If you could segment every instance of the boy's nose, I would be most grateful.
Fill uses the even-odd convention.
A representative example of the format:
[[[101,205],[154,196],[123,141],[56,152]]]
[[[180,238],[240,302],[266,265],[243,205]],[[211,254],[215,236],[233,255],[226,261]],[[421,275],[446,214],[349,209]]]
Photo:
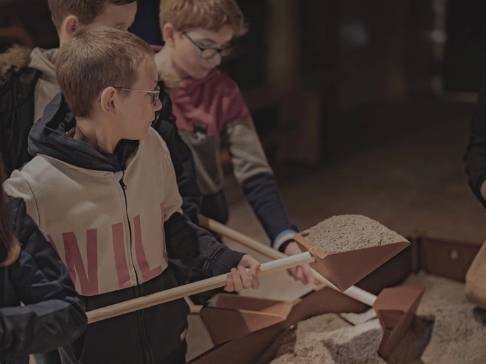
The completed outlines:
[[[217,66],[221,64],[222,58],[220,53],[218,53],[211,58],[209,60],[212,66],[216,67]]]

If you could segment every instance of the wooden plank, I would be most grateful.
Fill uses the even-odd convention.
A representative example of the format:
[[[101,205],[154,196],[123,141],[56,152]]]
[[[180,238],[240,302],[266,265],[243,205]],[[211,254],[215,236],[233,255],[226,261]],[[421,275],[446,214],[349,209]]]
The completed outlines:
[[[475,243],[448,241],[426,236],[419,237],[419,253],[420,267],[428,273],[439,276],[462,282],[465,282],[465,276],[473,260],[481,246]]]

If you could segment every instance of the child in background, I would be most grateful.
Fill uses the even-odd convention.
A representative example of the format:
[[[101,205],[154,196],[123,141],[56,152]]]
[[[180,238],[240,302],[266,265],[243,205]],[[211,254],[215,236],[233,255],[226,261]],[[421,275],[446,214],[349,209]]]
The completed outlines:
[[[60,90],[56,77],[56,69],[59,56],[59,48],[45,49],[37,47],[32,50],[17,46],[0,55],[0,112],[2,119],[0,126],[0,154],[4,162],[8,178],[13,170],[18,169],[33,158],[28,151],[28,137],[31,127],[42,115],[45,107]],[[76,30],[90,24],[95,24],[109,26],[125,30],[133,23],[137,8],[137,0],[48,0],[49,9],[60,40],[60,46],[70,39]]]
[[[61,91],[46,108],[44,115],[33,127],[29,139],[31,150],[36,156],[19,171],[15,171],[4,186],[9,194],[24,198],[28,211],[57,250],[68,268],[76,288],[81,295],[88,311],[175,287],[176,282],[167,257],[174,257],[210,276],[229,272],[225,290],[230,291],[259,286],[258,276],[259,263],[249,255],[236,252],[217,242],[209,233],[193,224],[182,215],[180,198],[169,153],[163,140],[151,126],[156,113],[161,107],[153,50],[141,39],[127,32],[100,26],[86,26],[76,32],[71,40],[62,46],[56,73]],[[183,299],[170,302],[89,325],[84,337],[61,350],[63,363],[185,363],[188,306]]]
[[[218,157],[222,141],[227,141],[235,176],[242,188],[245,195],[275,248],[291,256],[301,252],[292,237],[298,230],[289,220],[279,191],[254,127],[250,113],[235,82],[220,73],[216,68],[224,57],[230,53],[232,38],[245,34],[244,16],[234,0],[161,0],[160,12],[161,28],[165,45],[155,56],[159,76],[170,90],[173,111],[180,136],[191,149],[196,167],[197,180],[203,196],[201,213],[222,223],[228,223],[228,210],[223,191],[224,174]],[[314,279],[309,266],[305,265],[288,270],[294,278],[305,283],[313,283]]]
[[[9,199],[0,187],[0,363],[28,364],[28,354],[50,350],[68,344],[78,338],[86,328],[87,321],[81,301],[75,290],[67,269],[52,246],[44,237],[30,217],[26,213],[25,203],[20,199]],[[3,167],[0,161],[0,183],[4,182]],[[25,306],[19,308],[21,301]]]

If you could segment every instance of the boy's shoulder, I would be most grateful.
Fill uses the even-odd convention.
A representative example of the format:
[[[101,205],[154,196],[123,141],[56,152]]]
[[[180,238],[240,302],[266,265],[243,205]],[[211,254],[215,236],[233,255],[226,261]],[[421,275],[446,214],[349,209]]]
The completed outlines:
[[[143,148],[145,149],[149,149],[150,150],[149,154],[157,153],[158,152],[162,152],[163,154],[170,155],[168,148],[166,143],[160,134],[152,127],[150,127],[149,130],[148,135],[146,139],[142,141]]]
[[[236,82],[226,75],[215,69],[215,70],[211,71],[206,78],[205,83],[208,85],[213,85],[222,91],[225,92],[231,91],[240,93],[239,88]]]

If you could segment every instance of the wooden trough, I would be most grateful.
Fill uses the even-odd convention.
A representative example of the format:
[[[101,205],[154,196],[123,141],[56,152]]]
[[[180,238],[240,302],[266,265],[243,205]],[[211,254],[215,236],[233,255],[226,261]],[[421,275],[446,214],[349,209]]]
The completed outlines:
[[[427,273],[454,280],[464,282],[466,272],[480,247],[481,243],[454,242],[431,237],[425,235],[409,238],[412,245],[394,257],[356,284],[359,287],[375,294],[379,294],[384,288],[398,285],[411,274],[423,270]],[[292,302],[292,307],[286,319],[282,321],[214,346],[213,348],[191,360],[190,364],[221,364],[225,363],[244,364],[255,363],[262,354],[272,343],[280,333],[301,321],[320,314],[329,313],[342,313],[346,312],[359,313],[364,312],[368,306],[327,286],[324,286]]]

